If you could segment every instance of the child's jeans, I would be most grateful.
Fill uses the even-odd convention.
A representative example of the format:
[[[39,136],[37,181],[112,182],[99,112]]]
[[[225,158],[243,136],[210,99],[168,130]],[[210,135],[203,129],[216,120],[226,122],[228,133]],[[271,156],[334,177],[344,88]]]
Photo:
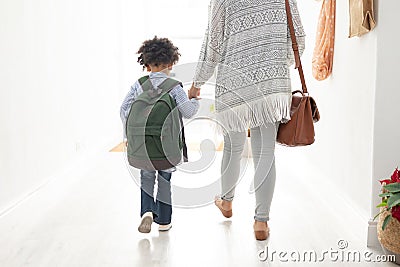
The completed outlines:
[[[171,195],[171,186],[170,181],[171,177],[171,173],[163,171],[150,171],[141,170],[141,216],[147,212],[152,212],[154,220],[157,224],[165,225],[171,223],[172,208]],[[153,199],[156,174],[158,172],[157,177],[158,184],[157,195],[157,199],[155,200]]]

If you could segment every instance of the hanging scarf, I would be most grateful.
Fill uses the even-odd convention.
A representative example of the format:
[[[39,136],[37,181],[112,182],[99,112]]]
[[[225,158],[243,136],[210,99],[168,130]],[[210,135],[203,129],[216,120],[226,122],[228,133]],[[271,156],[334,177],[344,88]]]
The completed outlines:
[[[326,79],[332,73],[334,53],[335,33],[336,7],[336,0],[324,0],[320,14],[318,25],[318,29],[316,39],[316,45],[314,51],[312,63],[313,75],[316,79],[320,81]]]

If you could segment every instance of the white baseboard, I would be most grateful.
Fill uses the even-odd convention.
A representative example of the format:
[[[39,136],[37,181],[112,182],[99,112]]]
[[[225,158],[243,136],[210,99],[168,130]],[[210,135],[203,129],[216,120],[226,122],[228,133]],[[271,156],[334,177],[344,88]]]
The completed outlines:
[[[377,234],[377,222],[370,219],[368,223],[368,231],[367,242],[367,246],[371,248],[375,247],[380,248],[380,245]]]

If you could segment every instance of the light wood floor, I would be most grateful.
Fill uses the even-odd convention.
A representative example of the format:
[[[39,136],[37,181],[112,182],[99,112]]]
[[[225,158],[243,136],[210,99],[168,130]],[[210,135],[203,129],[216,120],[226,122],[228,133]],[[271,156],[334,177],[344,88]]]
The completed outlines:
[[[141,234],[137,232],[140,200],[139,189],[132,179],[126,167],[122,153],[112,153],[106,152],[90,160],[61,177],[53,180],[30,198],[0,218],[0,267],[28,266],[43,267],[63,266],[67,267],[82,266],[86,267],[115,266],[208,266],[305,266],[317,264],[305,262],[295,263],[291,261],[285,263],[278,259],[276,253],[274,260],[260,261],[258,257],[259,251],[268,246],[268,251],[303,253],[314,249],[320,257],[324,251],[335,250],[341,251],[338,247],[338,240],[348,241],[348,248],[344,251],[360,251],[361,255],[370,250],[366,248],[367,219],[363,217],[349,205],[333,187],[321,178],[306,172],[302,164],[292,166],[299,155],[299,150],[277,149],[277,162],[278,178],[271,213],[271,236],[267,242],[254,241],[252,229],[254,204],[254,195],[249,194],[248,190],[252,172],[252,165],[250,160],[246,174],[237,188],[237,194],[234,204],[234,216],[230,219],[223,218],[212,204],[198,208],[173,208],[173,227],[168,233],[159,233],[155,226],[150,234]],[[218,154],[214,165],[209,168],[207,175],[193,174],[198,184],[210,182],[211,173],[218,178],[220,154]],[[392,266],[392,264],[364,263],[333,262],[327,258],[317,266]],[[175,173],[173,177],[174,183],[187,183],[194,179],[183,173]],[[381,252],[372,250],[374,257]]]

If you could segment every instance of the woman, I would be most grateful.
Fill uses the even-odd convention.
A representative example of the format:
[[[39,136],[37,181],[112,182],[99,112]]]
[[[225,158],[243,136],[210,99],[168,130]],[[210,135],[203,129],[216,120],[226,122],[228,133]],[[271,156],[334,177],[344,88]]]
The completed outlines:
[[[291,86],[289,66],[293,63],[293,56],[292,45],[288,28],[285,5],[285,0],[248,0],[244,1],[232,0],[211,0],[209,11],[209,20],[192,87],[189,91],[190,99],[200,96],[200,87],[211,78],[217,69],[215,94],[217,118],[224,131],[224,147],[221,172],[221,197],[215,198],[215,204],[226,218],[232,217],[232,202],[234,198],[235,189],[240,173],[240,162],[248,127],[251,133],[251,144],[255,169],[254,184],[256,199],[254,230],[256,240],[264,240],[268,238],[269,232],[268,224],[270,207],[273,195],[276,177],[274,152],[276,135],[279,123],[290,119],[291,92]],[[300,53],[304,52],[304,41],[305,35],[298,12],[296,0],[289,0],[293,18]]]

